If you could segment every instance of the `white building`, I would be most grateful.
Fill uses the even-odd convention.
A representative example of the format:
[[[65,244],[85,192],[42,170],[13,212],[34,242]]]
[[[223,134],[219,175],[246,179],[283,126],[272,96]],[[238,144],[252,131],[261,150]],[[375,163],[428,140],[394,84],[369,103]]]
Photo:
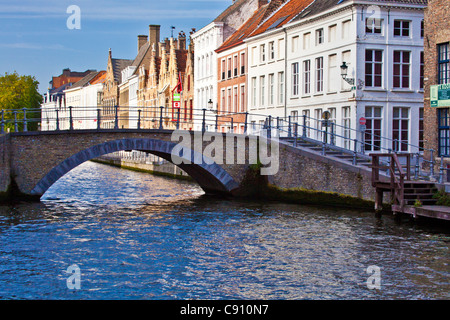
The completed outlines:
[[[423,133],[419,130],[423,115],[423,11],[427,1],[367,1],[349,0],[345,1],[325,0],[316,0],[300,11],[296,17],[280,27],[275,27],[246,40],[249,52],[249,113],[262,113],[276,117],[291,117],[291,121],[308,126],[307,135],[312,138],[322,139],[322,113],[328,110],[335,134],[340,136],[335,138],[336,145],[353,149],[352,139],[361,138],[359,119],[366,118],[366,151],[386,151],[395,147],[393,140],[399,139],[401,151],[417,152],[417,148],[411,147],[420,145]],[[341,66],[344,62],[348,67],[346,82],[341,76]],[[275,14],[280,16],[286,6],[282,6]]]
[[[259,7],[268,2],[265,0],[236,0],[213,21],[206,26],[191,35],[191,39],[194,43],[194,110],[194,130],[201,130],[202,122],[202,118],[201,109],[205,108],[209,110],[210,106],[207,102],[212,101],[211,109],[217,112],[218,98],[217,88],[218,76],[218,68],[217,55],[215,50],[245,22]],[[212,121],[216,115],[212,112],[208,111],[206,117],[210,121],[209,126],[213,126]]]
[[[89,74],[64,91],[65,95],[67,109],[72,106],[73,129],[97,129],[97,123],[98,111],[101,105],[101,96],[103,89],[103,83],[105,75],[105,71],[96,72],[96,71]],[[67,127],[68,130],[69,123],[69,119],[66,117],[62,123],[63,127]]]

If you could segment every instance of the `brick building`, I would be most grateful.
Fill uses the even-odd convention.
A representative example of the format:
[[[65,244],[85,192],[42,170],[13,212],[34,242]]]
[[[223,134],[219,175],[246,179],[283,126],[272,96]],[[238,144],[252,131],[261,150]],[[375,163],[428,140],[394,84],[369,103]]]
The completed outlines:
[[[425,11],[424,24],[424,115],[424,148],[434,150],[434,158],[436,160],[436,170],[440,165],[440,156],[444,157],[444,167],[450,166],[450,97],[450,51],[449,47],[450,39],[450,2],[447,0],[428,0],[428,7]],[[425,150],[425,158],[430,159],[430,151]]]
[[[217,77],[217,108],[218,122],[217,120],[218,131],[224,132],[231,131],[238,133],[244,133],[244,125],[247,109],[247,103],[248,89],[247,84],[248,62],[247,64],[248,54],[247,46],[243,40],[254,31],[262,21],[266,18],[278,7],[283,3],[280,1],[271,1],[269,2],[259,1],[258,6],[252,15],[215,51],[217,54],[217,70],[219,71]]]

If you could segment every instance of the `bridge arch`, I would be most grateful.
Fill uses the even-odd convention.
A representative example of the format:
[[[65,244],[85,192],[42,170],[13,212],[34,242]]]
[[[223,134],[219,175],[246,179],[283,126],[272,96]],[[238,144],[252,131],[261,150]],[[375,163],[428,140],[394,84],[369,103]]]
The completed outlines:
[[[176,144],[172,142],[162,140],[141,138],[127,138],[125,139],[113,140],[92,146],[77,153],[64,160],[50,170],[36,185],[31,191],[31,195],[40,196],[44,194],[54,183],[68,172],[79,165],[87,161],[109,153],[126,150],[135,150],[148,152],[171,162],[171,153]],[[205,192],[210,193],[231,193],[232,190],[236,189],[239,185],[222,167],[212,161],[207,163],[196,164],[193,160],[200,155],[195,151],[191,150],[185,154],[190,154],[190,158],[180,158],[190,161],[191,165],[183,164],[177,165],[182,169],[196,181]]]

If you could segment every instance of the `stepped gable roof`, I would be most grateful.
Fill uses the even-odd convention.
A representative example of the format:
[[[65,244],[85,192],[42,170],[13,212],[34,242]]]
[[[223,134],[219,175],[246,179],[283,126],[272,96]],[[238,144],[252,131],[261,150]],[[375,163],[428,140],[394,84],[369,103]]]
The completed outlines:
[[[278,6],[280,7],[276,10],[261,24],[258,27],[250,36],[255,36],[264,33],[264,32],[276,29],[284,25],[289,22],[306,8],[314,2],[314,0],[289,0]],[[315,0],[320,2],[323,0]]]
[[[275,6],[276,1],[272,1],[260,7],[253,15],[216,50],[216,52],[221,52],[228,49],[233,47],[242,43],[245,38],[257,28],[258,24],[262,21],[269,9]]]
[[[122,75],[121,71],[132,64],[133,62],[133,60],[123,59],[116,59],[112,58],[111,60],[113,71],[114,76],[114,80],[118,82],[119,83],[121,83],[122,79]]]

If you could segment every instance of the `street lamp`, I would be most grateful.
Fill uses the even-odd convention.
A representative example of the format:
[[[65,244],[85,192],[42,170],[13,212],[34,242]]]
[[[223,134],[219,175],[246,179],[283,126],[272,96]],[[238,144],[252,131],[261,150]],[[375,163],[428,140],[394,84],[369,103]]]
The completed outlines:
[[[342,65],[340,67],[341,71],[341,75],[343,79],[344,80],[349,84],[353,86],[355,81],[355,79],[353,78],[347,78],[348,68],[345,61],[344,61]]]
[[[208,107],[211,112],[213,107],[213,103],[212,99],[209,99],[208,103]]]

